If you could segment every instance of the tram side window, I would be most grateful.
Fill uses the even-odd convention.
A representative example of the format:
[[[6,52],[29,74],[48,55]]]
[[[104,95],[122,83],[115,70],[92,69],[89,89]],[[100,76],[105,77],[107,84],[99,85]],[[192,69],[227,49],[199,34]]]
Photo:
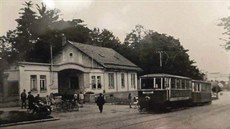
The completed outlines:
[[[195,92],[199,91],[198,88],[198,83],[194,83],[194,90]]]
[[[176,79],[175,78],[171,78],[171,88],[174,89],[176,88],[176,84],[175,86],[176,82],[175,84]]]
[[[200,89],[200,83],[198,83],[197,86],[198,87],[197,90],[199,93]]]
[[[192,91],[194,92],[195,90],[195,83],[193,82],[191,83],[192,87]]]
[[[191,82],[188,80],[186,80],[186,89],[190,89],[191,85]]]
[[[211,92],[211,85],[207,84],[207,91],[210,92]]]
[[[177,89],[181,89],[181,80],[180,79],[176,79],[176,83]]]
[[[187,80],[181,80],[182,82],[182,89],[185,89],[186,87],[186,82],[185,81]]]
[[[164,78],[163,85],[163,89],[170,87],[169,86],[169,78]]]
[[[152,78],[150,79],[141,79],[141,88],[144,89],[153,89],[153,79]]]
[[[159,89],[161,88],[161,78],[155,78],[155,84],[154,88]]]
[[[202,88],[201,86],[201,91],[205,91],[204,92],[208,91],[208,85],[206,84],[201,84]]]

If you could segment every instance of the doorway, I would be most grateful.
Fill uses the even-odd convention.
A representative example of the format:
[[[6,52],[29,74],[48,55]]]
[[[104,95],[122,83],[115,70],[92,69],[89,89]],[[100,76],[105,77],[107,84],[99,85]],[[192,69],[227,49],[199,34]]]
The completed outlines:
[[[73,69],[66,69],[68,70],[63,70],[59,72],[58,73],[58,92],[61,94],[66,94],[73,95],[76,90],[79,90],[80,86],[79,88],[79,77],[82,73],[83,72]]]

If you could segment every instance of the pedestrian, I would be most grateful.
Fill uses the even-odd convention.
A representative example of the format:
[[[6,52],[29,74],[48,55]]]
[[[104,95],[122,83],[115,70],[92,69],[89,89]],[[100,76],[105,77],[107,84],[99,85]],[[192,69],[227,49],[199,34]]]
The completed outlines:
[[[34,103],[34,96],[30,93],[32,92],[28,92],[28,98],[27,96],[28,102],[28,107],[29,109],[33,109]]]
[[[75,91],[74,96],[74,102],[77,102],[79,97],[78,98],[79,94],[78,96],[78,91]]]
[[[34,98],[34,101],[37,105],[39,103],[41,99],[39,94],[36,94],[38,95]]]
[[[46,103],[47,105],[51,105],[51,99],[49,95],[46,95]]]
[[[83,107],[84,100],[84,96],[83,92],[80,92],[79,97],[80,108],[81,107]]]
[[[74,100],[73,103],[75,107],[78,107],[78,103],[79,97],[77,89],[74,94],[73,99]]]
[[[27,94],[26,96],[26,91],[25,88],[21,94],[21,103],[22,101],[21,105],[21,109],[23,109],[23,106],[26,110],[27,103],[26,105]]]
[[[105,102],[104,97],[101,92],[99,95],[99,96],[96,101],[97,105],[99,109],[99,110],[101,114],[103,110],[103,106]]]
[[[130,92],[128,96],[129,107],[132,108],[132,96]]]
[[[56,104],[55,103],[55,98],[53,93],[50,93],[50,97],[49,95],[50,99],[51,106],[52,105]]]
[[[138,98],[136,95],[133,99],[134,108],[136,108],[134,109],[138,108],[139,105]]]

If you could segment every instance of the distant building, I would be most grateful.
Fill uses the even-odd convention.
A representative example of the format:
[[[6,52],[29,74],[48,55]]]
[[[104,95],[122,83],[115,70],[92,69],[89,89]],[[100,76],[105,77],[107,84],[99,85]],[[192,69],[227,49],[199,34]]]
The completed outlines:
[[[4,94],[5,100],[9,101],[13,99],[13,96],[19,98],[19,95],[25,88],[27,92],[32,90],[32,94],[40,94],[41,98],[52,93],[60,93],[73,94],[76,90],[83,91],[84,93],[88,92],[99,93],[110,93],[137,92],[137,72],[142,70],[140,68],[124,57],[112,49],[73,42],[68,41],[64,46],[63,50],[59,55],[55,56],[53,60],[53,64],[47,63],[25,62],[20,62],[15,65],[10,67],[10,69],[5,72],[4,85]]]

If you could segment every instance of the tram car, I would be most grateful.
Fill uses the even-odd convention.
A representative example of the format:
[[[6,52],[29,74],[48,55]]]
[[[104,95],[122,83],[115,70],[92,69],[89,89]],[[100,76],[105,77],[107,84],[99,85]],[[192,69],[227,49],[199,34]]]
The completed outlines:
[[[199,103],[211,102],[211,87],[208,82],[203,81],[193,80],[190,78],[181,76],[166,74],[147,74],[149,75],[144,75],[140,77],[140,84],[141,88],[138,92],[139,106],[141,112],[144,108],[147,110],[152,110],[156,109],[159,110],[165,110],[178,107],[195,105]]]
[[[185,104],[189,104],[192,98],[192,96],[191,79],[187,77],[173,75],[167,74],[149,74],[140,77],[140,82],[141,90],[138,91],[138,93],[140,109],[141,111],[143,108],[154,109],[165,109],[166,107],[170,107],[181,106]]]
[[[211,83],[209,82],[197,80],[192,80],[192,102],[194,105],[198,105],[207,104],[205,103],[210,104],[212,101],[211,87]]]

